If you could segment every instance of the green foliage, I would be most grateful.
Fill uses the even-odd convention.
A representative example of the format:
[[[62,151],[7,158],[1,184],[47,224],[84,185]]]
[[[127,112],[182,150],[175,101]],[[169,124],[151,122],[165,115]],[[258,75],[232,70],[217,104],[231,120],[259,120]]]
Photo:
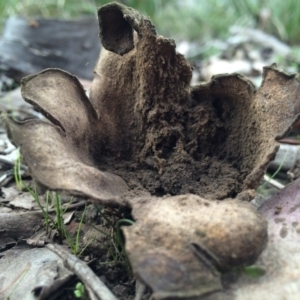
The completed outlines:
[[[20,15],[25,17],[38,15],[46,18],[53,17],[69,18],[88,14],[91,15],[96,15],[96,9],[101,6],[114,1],[106,0],[76,0],[78,1],[70,0],[47,0],[40,2],[33,0],[25,0],[21,1],[13,0],[9,1],[0,1],[0,7],[1,15],[3,19],[11,16]],[[164,9],[167,4],[175,2],[172,0],[163,0],[165,1],[157,0],[122,0],[117,2],[119,2],[131,7],[133,7],[151,18],[160,11]]]
[[[125,243],[123,235],[121,231],[121,225],[125,225],[129,226],[134,224],[134,221],[133,221],[129,219],[121,219],[117,221],[113,227],[114,231],[113,238],[113,242],[116,252],[124,263],[128,270],[130,270],[130,266],[129,263],[125,249]]]
[[[64,237],[64,226],[63,213],[64,213],[62,209],[61,199],[57,192],[54,196],[55,198],[55,206],[54,204],[56,214],[56,218],[55,223],[54,225],[58,232],[60,241],[62,241]]]
[[[75,287],[74,292],[75,297],[81,299],[86,299],[85,293],[85,289],[84,285],[80,282],[78,282]]]
[[[228,1],[218,1],[215,0],[211,1],[189,1],[181,2],[181,1],[170,3],[153,18],[160,32],[166,36],[175,37],[178,39],[185,39],[206,41],[209,39],[216,37],[224,37],[228,32],[228,28],[236,21],[236,15],[232,6],[228,5]]]
[[[80,222],[77,229],[75,238],[72,237],[66,229],[67,228],[63,227],[64,237],[66,238],[67,242],[73,253],[75,255],[79,257],[80,257],[85,250],[88,246],[93,240],[93,239],[90,240],[80,252],[80,235],[81,229],[84,219],[86,211],[86,204],[83,212],[81,216]]]
[[[14,167],[14,177],[17,189],[20,191],[21,191],[23,187],[21,173],[21,158],[20,151],[18,148],[18,156],[15,162]]]
[[[124,237],[121,230],[121,225],[125,225],[129,226],[135,223],[133,220],[124,218],[116,220],[114,216],[112,217],[107,214],[104,210],[97,206],[95,206],[98,212],[105,221],[107,226],[111,229],[110,233],[107,233],[96,227],[90,224],[89,225],[103,234],[108,237],[111,241],[113,247],[107,250],[112,258],[112,261],[106,262],[102,264],[119,263],[125,266],[128,272],[132,271],[131,270],[128,258],[125,249],[125,242]]]
[[[72,0],[47,0],[39,2],[32,0],[25,0],[21,1],[13,0],[8,1],[0,1],[0,11],[2,11],[1,17],[4,19],[8,17],[18,15],[27,17],[36,16],[42,16],[46,18],[53,17],[68,18],[86,14],[95,14],[95,9],[97,5],[95,1],[89,0],[80,0],[76,1]],[[101,5],[110,2],[108,1],[96,1]]]
[[[250,277],[254,278],[258,278],[264,275],[265,273],[265,269],[262,267],[254,265],[252,265],[250,266],[244,267],[242,271],[243,271],[243,273]]]
[[[40,201],[36,186],[37,185],[34,185],[34,189],[32,189],[27,185],[23,182],[22,183],[26,189],[32,196],[38,205],[41,210],[42,211],[45,223],[46,230],[46,234],[48,234],[51,228],[51,224],[54,228],[55,227],[55,223],[54,219],[50,216],[48,209],[49,209],[49,191],[47,191],[46,196],[46,208],[43,207]]]
[[[19,154],[14,167],[14,175],[16,183],[20,191],[24,187],[32,196],[41,210],[43,214],[47,235],[53,227],[57,232],[61,243],[65,238],[74,255],[80,256],[93,240],[90,240],[80,252],[80,234],[86,211],[86,205],[82,214],[75,237],[72,237],[67,230],[64,224],[63,216],[74,198],[71,198],[67,206],[63,209],[60,195],[56,192],[54,193],[47,190],[45,200],[46,203],[44,207],[40,200],[36,185],[31,189],[26,183],[22,181],[21,172],[21,157]],[[106,214],[100,208],[96,206],[99,213],[105,221],[109,228],[111,228],[111,233],[109,234],[90,224],[93,228],[110,237],[113,247],[113,252],[110,248],[108,250],[113,258],[113,262],[121,262],[130,272],[130,266],[126,255],[124,238],[121,229],[121,225],[131,225],[134,223],[132,220],[123,218],[115,220],[115,217],[111,218]],[[52,217],[48,207],[54,207],[55,213],[55,218]]]
[[[39,196],[37,192],[36,187],[32,190],[25,184],[24,184],[26,188],[31,194],[41,209],[44,217],[46,229],[46,233],[48,233],[50,228],[54,228],[57,230],[60,242],[66,239],[67,243],[71,249],[74,255],[79,256],[83,253],[86,248],[92,241],[92,239],[80,252],[80,236],[81,228],[83,223],[86,210],[86,205],[82,214],[81,219],[76,232],[76,236],[72,237],[67,230],[64,224],[63,216],[72,202],[74,198],[72,197],[69,202],[67,206],[63,209],[61,203],[61,199],[59,194],[55,192],[55,193],[51,195],[51,192],[47,191],[46,194],[46,208],[43,207],[39,199]],[[52,218],[48,210],[49,206],[49,198],[52,203],[55,209],[55,219]]]
[[[256,265],[252,265],[248,266],[245,266],[235,267],[231,269],[231,272],[236,272],[239,274],[244,274],[247,276],[256,279],[254,278],[259,278],[264,275],[265,275],[266,272],[264,268],[260,266]]]
[[[38,205],[42,212],[44,218],[46,233],[47,235],[53,227],[58,233],[60,243],[66,238],[68,244],[72,251],[74,255],[80,256],[86,248],[92,241],[92,239],[80,252],[80,236],[81,228],[83,223],[86,210],[86,205],[81,217],[81,218],[76,234],[75,239],[70,235],[65,226],[63,216],[73,201],[74,197],[71,198],[68,204],[64,209],[62,208],[61,199],[60,195],[56,192],[55,193],[48,191],[46,192],[45,203],[46,201],[45,208],[42,204],[40,200],[36,185],[31,189],[26,183],[22,181],[21,172],[21,156],[19,155],[15,163],[14,168],[14,176],[17,188],[21,191],[23,187],[30,193]],[[55,211],[55,218],[52,217],[49,211],[49,206],[53,206]]]
[[[275,35],[284,41],[289,43],[294,44],[300,41],[298,30],[298,25],[300,13],[300,7],[298,4],[297,0],[288,0],[284,1],[276,0],[266,0],[262,1],[258,0],[229,0],[240,16],[247,15],[251,17],[252,19],[257,20],[259,16],[263,10],[270,15],[267,21],[265,30]]]

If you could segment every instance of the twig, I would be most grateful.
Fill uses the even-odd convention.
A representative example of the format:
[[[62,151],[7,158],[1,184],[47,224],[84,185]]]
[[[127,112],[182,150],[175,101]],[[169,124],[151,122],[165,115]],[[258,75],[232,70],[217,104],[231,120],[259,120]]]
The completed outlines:
[[[146,288],[146,286],[138,280],[136,280],[136,294],[134,300],[141,300],[145,292]]]
[[[87,286],[85,287],[88,292],[90,300],[98,300],[98,298],[94,291],[94,290]]]
[[[75,256],[71,254],[61,246],[54,244],[49,244],[45,246],[62,258],[65,266],[70,270],[76,274],[84,284],[89,292],[92,291],[96,295],[98,299],[103,300],[118,300],[112,293],[98,277],[94,273],[88,266],[88,265]],[[91,296],[95,299],[95,297]]]
[[[62,209],[65,211],[63,212],[67,212],[73,210],[74,208],[78,208],[86,205],[87,201],[84,200],[82,201],[68,205],[65,209],[65,206],[62,206]],[[56,212],[54,208],[50,208],[52,209],[48,209],[48,213]]]
[[[264,180],[268,183],[279,189],[283,189],[285,186],[279,182],[266,175],[264,175]]]

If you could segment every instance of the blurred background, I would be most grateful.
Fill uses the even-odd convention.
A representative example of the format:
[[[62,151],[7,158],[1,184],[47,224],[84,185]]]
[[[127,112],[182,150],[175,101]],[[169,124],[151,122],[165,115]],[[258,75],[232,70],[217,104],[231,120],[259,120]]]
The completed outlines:
[[[135,8],[151,18],[156,25],[161,34],[178,39],[187,39],[193,41],[205,41],[211,38],[224,38],[229,35],[229,27],[236,25],[262,29],[269,33],[274,35],[289,44],[294,45],[300,42],[299,28],[300,12],[300,7],[298,0],[209,0],[187,0],[183,1],[177,0],[123,0],[119,2]],[[45,0],[40,2],[35,0],[10,0],[8,1],[0,1],[0,17],[2,22],[9,17],[14,16],[22,16],[26,17],[35,16],[41,16],[45,18],[57,17],[67,19],[80,16],[95,15],[97,7],[113,1],[97,0]]]
[[[175,39],[178,51],[182,53],[194,66],[193,84],[210,79],[214,74],[239,72],[251,78],[258,87],[260,85],[263,66],[276,63],[283,69],[290,72],[298,72],[300,64],[300,36],[299,32],[300,6],[296,0],[191,0],[120,0],[123,4],[133,7],[151,18],[156,27],[159,34]],[[96,18],[96,8],[113,1],[97,0],[46,0],[42,2],[31,0],[10,0],[0,2],[0,13],[1,25],[0,29],[4,35],[6,20],[13,17],[23,17],[34,27],[37,18],[58,18],[64,20],[74,20],[80,18]],[[77,73],[75,68],[68,69],[63,65],[57,65],[81,77],[91,79],[92,66],[95,62],[94,56],[86,62],[91,66],[86,69],[86,74]],[[3,50],[3,41],[0,41],[0,66],[1,64],[1,53],[10,52],[11,45]],[[10,75],[17,81],[27,73],[24,71]],[[20,29],[5,29],[10,32],[9,37]],[[49,33],[47,38],[51,39],[55,34]],[[11,57],[4,57],[3,61],[8,61]],[[39,71],[39,69],[31,68],[31,72]],[[42,67],[48,67],[42,61]],[[81,64],[78,69],[84,69]],[[18,51],[24,53],[25,49]],[[16,57],[21,54],[14,53]],[[55,42],[58,46],[61,42]],[[20,47],[15,44],[14,48]],[[49,67],[55,66],[50,63]],[[65,29],[54,29],[60,31]]]
[[[300,36],[299,32],[300,6],[296,0],[207,0],[120,0],[123,4],[133,7],[152,19],[159,34],[175,39],[178,51],[182,53],[194,64],[195,70],[193,83],[210,79],[212,75],[227,72],[239,72],[252,78],[258,86],[260,82],[259,76],[263,66],[275,62],[287,71],[298,72],[300,59]],[[31,21],[38,17],[47,18],[57,18],[65,20],[72,20],[76,18],[89,17],[96,18],[96,9],[102,5],[113,1],[97,0],[46,0],[42,2],[31,0],[10,0],[0,2],[0,8],[1,30],[3,31],[5,20],[12,17],[24,17]]]

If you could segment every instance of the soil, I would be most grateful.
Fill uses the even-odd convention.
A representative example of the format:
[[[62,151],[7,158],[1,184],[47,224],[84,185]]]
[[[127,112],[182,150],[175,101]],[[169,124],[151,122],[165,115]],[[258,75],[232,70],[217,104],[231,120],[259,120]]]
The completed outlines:
[[[90,266],[96,275],[100,277],[101,281],[110,289],[117,298],[126,300],[130,300],[134,299],[136,286],[136,280],[131,271],[129,263],[126,256],[116,253],[115,245],[119,251],[122,251],[120,245],[116,245],[112,237],[112,226],[107,222],[111,222],[114,224],[121,219],[132,219],[129,208],[107,209],[91,204],[87,206],[85,214],[85,223],[82,228],[81,237],[81,248],[86,248],[81,258],[87,261],[91,261]],[[73,224],[68,225],[68,230],[75,226],[74,235],[76,235],[76,231],[78,224],[81,220],[82,212],[78,211]],[[150,290],[148,294],[147,292],[142,299],[149,299],[150,295]],[[72,299],[74,298],[60,298],[58,299]],[[75,281],[74,286],[77,282],[79,281]]]
[[[197,161],[190,157],[190,163],[175,162],[173,158],[166,160],[160,172],[152,166],[146,166],[143,168],[130,162],[119,161],[119,162],[114,161],[114,168],[109,164],[100,166],[102,170],[108,171],[117,175],[124,179],[131,191],[123,197],[127,198],[134,196],[140,196],[148,193],[155,196],[177,195],[191,193],[201,195],[207,199],[225,199],[236,195],[237,182],[239,177],[239,172],[234,167],[227,163],[220,161],[215,157],[207,157],[203,160]]]

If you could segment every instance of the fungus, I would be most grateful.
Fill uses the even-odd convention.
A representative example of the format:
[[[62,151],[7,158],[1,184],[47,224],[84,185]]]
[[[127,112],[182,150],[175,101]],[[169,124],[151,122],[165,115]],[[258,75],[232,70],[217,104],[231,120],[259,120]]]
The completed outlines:
[[[226,74],[213,76],[211,81],[190,87],[192,68],[182,55],[177,53],[174,41],[158,35],[152,22],[134,10],[119,3],[109,3],[98,10],[101,40],[103,48],[95,69],[95,78],[88,98],[78,80],[70,74],[58,69],[49,69],[22,79],[22,94],[24,99],[44,114],[48,121],[38,120],[17,121],[3,113],[2,120],[12,142],[21,148],[22,156],[36,181],[51,190],[64,191],[100,202],[105,205],[131,206],[137,221],[132,227],[125,229],[127,249],[135,274],[156,292],[158,299],[195,296],[221,287],[220,279],[211,263],[209,268],[199,257],[199,249],[209,254],[211,261],[215,257],[221,269],[252,263],[263,249],[267,241],[267,226],[261,215],[248,204],[239,200],[250,200],[269,163],[274,157],[278,148],[277,140],[285,135],[297,119],[300,109],[298,75],[283,73],[274,65],[264,68],[262,86],[257,90],[249,80],[240,74]],[[208,284],[202,275],[203,269],[212,279],[212,285],[206,290],[195,289],[201,277],[204,281],[202,287]],[[165,284],[161,285],[155,276],[159,278]]]

